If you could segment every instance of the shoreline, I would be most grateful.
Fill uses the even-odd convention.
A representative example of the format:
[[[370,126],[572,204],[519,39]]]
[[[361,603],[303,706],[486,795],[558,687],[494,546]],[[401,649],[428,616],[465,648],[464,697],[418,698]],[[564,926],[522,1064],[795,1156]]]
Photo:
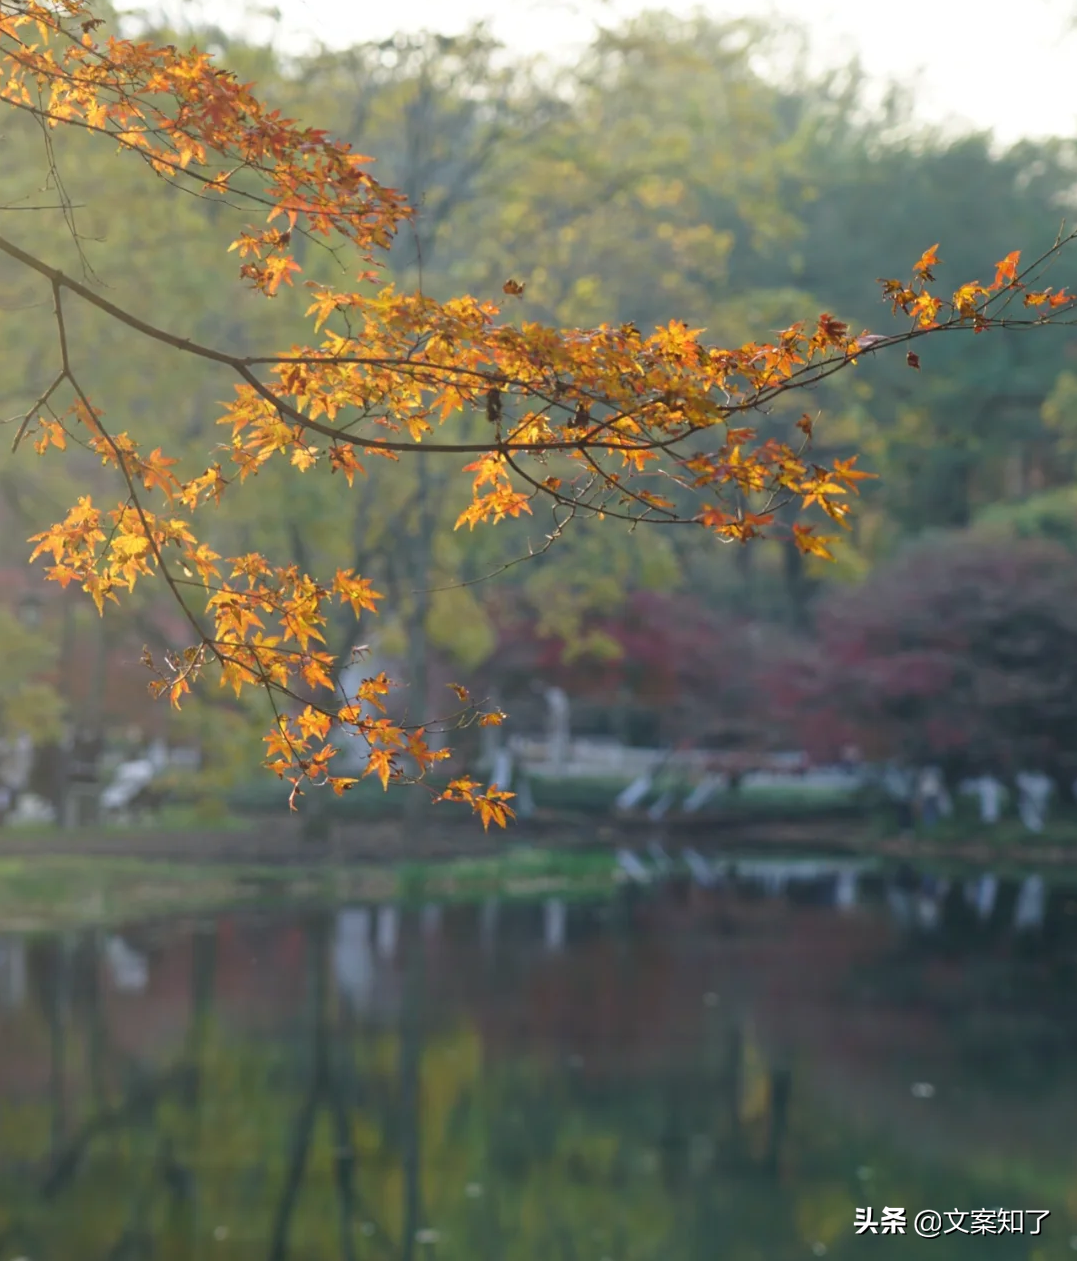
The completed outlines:
[[[673,858],[690,842],[712,857],[725,855],[734,860],[801,858],[875,859],[881,864],[924,863],[959,876],[961,869],[989,869],[1004,879],[1052,870],[1060,879],[1077,858],[1074,846],[1044,845],[1004,846],[987,842],[933,843],[910,837],[880,840],[847,819],[842,829],[812,823],[764,823],[695,835],[622,821],[538,827],[532,822],[492,837],[466,821],[421,831],[394,823],[373,824],[319,841],[304,840],[300,825],[214,832],[14,833],[0,834],[0,933],[34,933],[81,929],[116,930],[168,919],[268,910],[285,907],[313,909],[350,904],[469,902],[485,899],[609,899],[629,882],[614,859],[621,844],[641,850],[650,840],[660,840]]]
[[[910,835],[881,837],[873,820],[844,813],[795,819],[727,817],[655,822],[635,817],[550,816],[517,821],[506,830],[484,832],[477,820],[458,818],[334,823],[324,837],[306,835],[302,820],[291,818],[254,818],[247,828],[160,830],[140,827],[72,830],[0,829],[0,858],[109,858],[210,866],[259,866],[289,868],[339,867],[359,864],[390,865],[504,858],[518,852],[591,853],[644,846],[656,840],[673,853],[690,846],[712,853],[755,851],[770,854],[808,850],[820,856],[876,857],[896,861],[940,861],[960,864],[1041,866],[1077,865],[1077,846],[1046,839],[1008,843],[986,837],[938,840]]]
[[[476,818],[456,818],[333,823],[321,838],[306,834],[302,820],[274,817],[253,820],[248,828],[160,830],[138,827],[72,830],[0,829],[0,857],[59,856],[140,858],[220,864],[259,862],[283,866],[361,862],[392,863],[500,856],[520,848],[574,852],[634,847],[658,840],[674,850],[695,844],[707,848],[814,849],[820,852],[846,853],[871,846],[863,821],[842,817],[705,819],[656,823],[646,819],[551,815],[513,822],[508,829],[484,831]]]

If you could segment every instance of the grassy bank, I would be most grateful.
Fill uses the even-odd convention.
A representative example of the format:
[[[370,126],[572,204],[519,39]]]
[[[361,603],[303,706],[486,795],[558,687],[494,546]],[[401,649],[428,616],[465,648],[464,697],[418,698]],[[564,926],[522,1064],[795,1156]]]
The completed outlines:
[[[105,857],[24,857],[0,859],[0,931],[33,931],[85,926],[103,926],[176,915],[213,912],[231,908],[345,904],[352,902],[468,901],[486,897],[533,898],[546,894],[574,898],[606,897],[615,887],[615,864],[611,854],[599,852],[572,853],[514,848],[495,858],[469,858],[444,863],[348,866],[324,864],[287,868],[275,865],[206,865]]]
[[[319,907],[386,902],[417,906],[427,901],[467,903],[491,897],[529,900],[553,895],[572,900],[610,897],[623,880],[612,850],[566,850],[511,846],[496,855],[397,864],[313,862],[308,864],[208,863],[107,856],[46,855],[0,857],[0,933],[114,926],[177,916],[215,914],[226,910]],[[960,876],[987,867],[1001,877],[1055,871],[1059,880],[1077,858],[1077,845],[1058,846],[1038,837],[1034,843],[988,845],[954,839],[943,845],[936,835],[919,838],[908,836],[857,847],[861,855],[927,865],[938,874]],[[804,847],[762,850],[737,846],[730,859],[805,855]]]
[[[1043,832],[1031,833],[1015,814],[1004,815],[996,824],[986,825],[980,821],[978,813],[968,802],[959,800],[953,813],[927,828],[920,824],[902,829],[896,812],[891,807],[868,805],[864,819],[869,820],[868,835],[880,839],[890,839],[902,833],[910,842],[935,847],[959,846],[975,843],[994,851],[1018,854],[1025,850],[1046,846],[1072,848],[1077,859],[1077,809],[1068,804],[1049,810]]]
[[[660,831],[639,816],[632,820],[594,814],[588,807],[618,785],[583,781],[568,784],[561,805],[580,807],[575,816],[537,818],[503,833],[485,834],[472,818],[439,816],[434,826],[423,828],[396,820],[335,819],[333,839],[309,840],[299,819],[243,819],[232,814],[207,821],[175,814],[167,822],[188,825],[171,833],[141,825],[94,834],[6,828],[0,834],[0,932],[111,924],[230,908],[460,899],[608,896],[618,883],[614,849],[621,844],[640,849]],[[1014,816],[990,828],[980,824],[971,803],[959,801],[956,813],[933,828],[901,833],[892,811],[878,803],[840,801],[832,794],[814,794],[813,802],[787,788],[743,795],[738,812],[690,821],[662,821],[671,851],[686,843],[732,855],[857,854],[963,870],[987,868],[1004,874],[1077,865],[1077,809],[1057,806],[1042,834],[1031,835]]]

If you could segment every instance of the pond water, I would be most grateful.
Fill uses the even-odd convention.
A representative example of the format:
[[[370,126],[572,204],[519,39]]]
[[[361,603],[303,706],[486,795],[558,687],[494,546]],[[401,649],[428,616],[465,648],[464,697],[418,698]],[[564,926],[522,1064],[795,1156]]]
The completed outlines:
[[[914,873],[793,877],[760,865],[713,889],[676,881],[592,903],[555,898],[475,904],[268,910],[0,941],[0,1261],[395,1258],[401,1261],[697,1261],[910,1255],[1036,1259],[1073,1257],[1077,1238],[1077,888],[1012,879],[942,882]],[[884,1208],[904,1210],[905,1234],[856,1230],[857,1210],[882,1223]],[[925,1211],[941,1214],[933,1244],[921,1244],[913,1225]]]

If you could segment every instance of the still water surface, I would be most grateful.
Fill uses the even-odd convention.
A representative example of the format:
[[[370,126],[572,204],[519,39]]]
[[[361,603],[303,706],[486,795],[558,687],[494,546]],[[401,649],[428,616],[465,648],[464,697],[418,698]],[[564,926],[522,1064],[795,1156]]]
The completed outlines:
[[[267,911],[0,942],[0,1261],[202,1261],[352,1261],[694,1261],[914,1255],[1046,1259],[1074,1257],[1077,1243],[1077,887],[922,881],[920,875],[791,881],[761,872],[712,890],[675,882],[599,904],[550,899],[464,905]],[[916,1212],[971,1209],[1050,1209],[1039,1234],[943,1235],[929,1242],[912,1234]],[[855,1234],[856,1208],[904,1207],[907,1235]]]

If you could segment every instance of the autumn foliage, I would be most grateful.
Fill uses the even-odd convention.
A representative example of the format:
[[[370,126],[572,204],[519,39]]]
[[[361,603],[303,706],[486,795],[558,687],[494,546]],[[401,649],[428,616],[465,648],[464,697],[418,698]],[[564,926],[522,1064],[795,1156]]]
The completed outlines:
[[[862,472],[853,457],[818,463],[810,457],[814,421],[795,396],[867,355],[901,344],[911,367],[920,367],[915,342],[947,332],[1036,326],[1072,312],[1067,291],[1038,287],[1041,268],[1070,238],[1025,269],[1016,250],[998,263],[990,280],[936,291],[937,246],[923,253],[908,281],[884,280],[883,293],[903,322],[889,337],[855,332],[831,314],[781,331],[772,340],[723,349],[676,320],[647,334],[630,325],[559,329],[513,320],[496,304],[466,296],[440,302],[422,292],[402,293],[382,277],[384,251],[415,210],[370,174],[371,160],[322,132],[281,116],[206,53],[95,35],[101,23],[83,0],[0,0],[0,95],[8,109],[30,113],[48,129],[70,127],[116,147],[118,160],[146,162],[165,184],[243,208],[256,219],[227,244],[244,278],[268,300],[303,282],[296,241],[330,248],[353,280],[342,289],[308,280],[310,335],[305,343],[243,357],[149,323],[3,237],[0,252],[39,275],[55,307],[55,376],[20,419],[14,445],[29,438],[39,451],[82,443],[116,472],[118,499],[104,506],[83,495],[62,520],[34,538],[33,556],[49,559],[48,578],[86,590],[100,610],[151,576],[166,583],[190,626],[190,645],[164,661],[147,658],[156,690],[177,705],[207,671],[236,692],[261,687],[274,708],[267,765],[295,786],[324,784],[339,794],[355,782],[331,769],[340,738],[363,740],[370,751],[365,771],[383,782],[421,776],[450,753],[428,741],[429,727],[388,717],[389,678],[378,674],[346,694],[324,633],[332,604],[370,615],[383,597],[353,569],[317,576],[257,552],[221,557],[206,544],[201,521],[225,495],[239,494],[268,461],[287,461],[297,474],[336,473],[344,495],[381,460],[453,458],[472,475],[472,497],[460,505],[457,527],[472,529],[549,508],[557,534],[577,517],[709,531],[717,542],[738,543],[785,529],[802,552],[828,558],[832,537],[817,532],[820,520],[845,526]],[[89,397],[67,345],[65,311],[79,302],[189,359],[231,371],[235,391],[218,419],[225,437],[223,455],[192,477],[181,476],[174,456],[108,424],[107,400]],[[463,777],[452,781],[441,797],[470,803],[486,824],[511,817],[510,795]],[[494,722],[461,689],[436,723],[441,730],[473,721]],[[444,426],[461,414],[481,422],[474,438],[459,438]],[[758,415],[787,421],[785,438],[760,435]],[[508,302],[524,294],[523,276],[503,283]]]
[[[757,749],[767,747],[782,734],[766,701],[762,683],[794,637],[780,628],[709,609],[692,596],[642,590],[631,593],[619,608],[583,619],[573,636],[542,632],[536,610],[525,605],[507,610],[500,619],[498,650],[486,671],[512,712],[532,700],[536,678],[563,687],[585,713],[589,705],[608,725],[620,719],[627,737],[630,713],[647,720],[652,742]]]
[[[957,535],[924,541],[878,569],[857,588],[831,591],[816,611],[817,637],[769,663],[766,684],[774,718],[790,723],[804,747],[821,760],[833,759],[850,743],[875,760],[895,759],[906,764],[939,763],[957,774],[992,773],[1005,776],[1033,767],[1048,768],[1068,784],[1077,770],[1077,572],[1071,552],[1052,542]]]

